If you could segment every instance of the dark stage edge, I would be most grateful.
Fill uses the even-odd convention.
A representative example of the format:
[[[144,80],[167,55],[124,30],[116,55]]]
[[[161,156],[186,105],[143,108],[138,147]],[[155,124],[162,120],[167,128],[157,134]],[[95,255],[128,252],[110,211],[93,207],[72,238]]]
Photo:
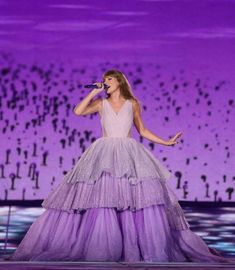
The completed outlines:
[[[202,270],[211,269],[215,270],[220,269],[235,269],[235,263],[219,263],[221,264],[215,263],[203,263],[181,262],[132,262],[134,263],[128,262],[81,262],[83,261],[77,262],[60,262],[52,261],[54,262],[42,261],[38,262],[14,261],[15,262],[0,261],[0,270],[6,270],[15,269],[19,270],[28,269],[26,270],[35,269],[39,270],[48,269],[59,269],[63,270],[72,269],[87,269],[85,270],[105,269],[109,270],[116,269],[140,269],[138,270],[145,269],[143,270],[152,269],[160,269],[158,270],[165,269],[163,270],[170,269],[177,269],[186,270],[191,269]]]

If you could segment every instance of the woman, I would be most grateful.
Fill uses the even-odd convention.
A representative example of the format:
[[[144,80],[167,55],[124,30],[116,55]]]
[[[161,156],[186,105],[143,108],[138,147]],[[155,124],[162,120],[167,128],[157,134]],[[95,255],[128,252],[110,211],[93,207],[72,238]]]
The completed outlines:
[[[146,129],[141,118],[141,105],[132,93],[130,85],[124,74],[117,70],[109,70],[103,76],[103,83],[96,83],[101,89],[94,89],[74,108],[74,113],[79,116],[99,112],[101,121],[102,135],[89,146],[72,169],[65,175],[64,179],[48,196],[41,204],[46,210],[31,226],[12,258],[12,260],[27,260],[34,261],[47,260],[86,261],[171,262],[228,262],[229,260],[220,256],[214,249],[208,248],[203,239],[191,231],[176,196],[167,184],[166,180],[170,178],[171,174],[149,150],[131,136],[131,130],[133,123],[141,136],[153,142],[168,146],[176,144],[183,133],[179,132],[167,142]],[[108,98],[98,98],[91,101],[97,94],[103,91],[106,84]]]

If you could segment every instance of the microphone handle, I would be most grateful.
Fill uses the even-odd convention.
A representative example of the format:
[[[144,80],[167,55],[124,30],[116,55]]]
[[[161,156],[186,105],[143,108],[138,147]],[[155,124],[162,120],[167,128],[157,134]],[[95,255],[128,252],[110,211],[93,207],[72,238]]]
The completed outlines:
[[[101,88],[96,85],[96,84],[93,84],[89,85],[84,85],[84,88],[93,88],[98,89]],[[104,85],[104,89],[108,89],[109,87],[109,85],[108,87],[105,83]]]
[[[84,88],[100,88],[96,85],[94,84],[92,85],[84,85]]]

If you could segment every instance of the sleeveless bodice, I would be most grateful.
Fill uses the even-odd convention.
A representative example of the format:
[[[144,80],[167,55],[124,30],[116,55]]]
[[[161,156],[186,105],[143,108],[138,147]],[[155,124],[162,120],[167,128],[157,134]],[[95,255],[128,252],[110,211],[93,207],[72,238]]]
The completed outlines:
[[[118,113],[114,111],[111,105],[107,99],[103,98],[102,101],[101,121],[102,135],[104,137],[131,137],[131,130],[133,122],[133,112],[132,103],[128,98],[122,106]]]

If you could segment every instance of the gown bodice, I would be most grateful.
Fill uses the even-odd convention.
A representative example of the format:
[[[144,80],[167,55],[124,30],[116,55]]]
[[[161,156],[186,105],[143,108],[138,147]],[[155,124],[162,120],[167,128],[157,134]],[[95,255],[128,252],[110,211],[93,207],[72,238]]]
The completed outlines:
[[[119,110],[118,113],[114,111],[111,105],[107,99],[103,97],[102,102],[102,109],[100,118],[101,122],[102,134],[103,137],[132,137],[131,134],[131,130],[133,122],[133,112],[132,103],[128,98]]]

